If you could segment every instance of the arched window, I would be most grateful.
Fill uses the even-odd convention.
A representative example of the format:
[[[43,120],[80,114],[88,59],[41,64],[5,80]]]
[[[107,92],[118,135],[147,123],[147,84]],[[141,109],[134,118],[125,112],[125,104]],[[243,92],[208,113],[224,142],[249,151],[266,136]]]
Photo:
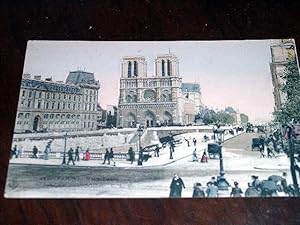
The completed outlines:
[[[171,61],[169,60],[167,60],[167,75],[170,76],[171,76]]]
[[[165,76],[165,62],[166,61],[162,60],[162,76]]]
[[[134,61],[134,76],[138,76],[138,65],[136,61]]]
[[[131,77],[132,67],[131,69],[132,65],[130,61],[128,63],[128,75],[129,79]]]

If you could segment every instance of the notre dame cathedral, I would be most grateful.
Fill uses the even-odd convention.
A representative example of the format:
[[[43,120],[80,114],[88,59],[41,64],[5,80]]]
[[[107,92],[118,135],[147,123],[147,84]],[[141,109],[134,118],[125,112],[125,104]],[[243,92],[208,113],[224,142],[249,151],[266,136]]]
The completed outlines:
[[[185,90],[182,90],[182,79],[179,73],[179,63],[177,57],[170,53],[171,54],[158,55],[155,61],[155,74],[149,76],[147,73],[147,64],[144,56],[127,57],[123,57],[121,67],[120,90],[118,110],[118,125],[122,127],[134,127],[138,124],[146,127],[150,127],[162,125],[181,124],[185,124],[192,123],[194,119],[196,108],[201,105],[200,92],[199,84],[190,84],[190,90],[188,90],[189,85],[185,85]],[[195,90],[198,94],[193,100],[189,99],[189,96],[196,96],[186,93]]]

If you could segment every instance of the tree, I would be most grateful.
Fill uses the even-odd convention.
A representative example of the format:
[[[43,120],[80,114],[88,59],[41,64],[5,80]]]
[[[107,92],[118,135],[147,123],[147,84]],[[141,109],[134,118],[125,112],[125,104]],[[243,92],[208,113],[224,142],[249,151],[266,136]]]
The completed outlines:
[[[296,59],[292,60],[289,60],[285,67],[282,77],[282,78],[285,82],[281,90],[286,94],[287,98],[285,102],[283,104],[280,110],[279,110],[274,113],[275,117],[276,120],[284,124],[288,122],[294,121],[295,122],[300,122],[300,79],[299,72],[297,64]]]
[[[286,94],[286,100],[283,104],[280,110],[279,110],[274,113],[275,119],[283,124],[296,123],[300,123],[300,77],[297,63],[295,59],[288,61],[286,65],[283,73],[282,78],[285,81],[281,90]],[[296,169],[297,165],[296,165],[294,156],[295,152],[294,144],[292,138],[292,129],[290,126],[287,133],[288,135],[289,150],[287,153],[290,158],[290,168],[294,186],[295,187],[296,195],[299,195],[299,191],[298,184],[296,176]]]
[[[218,112],[213,115],[213,119],[212,117],[214,123],[229,124],[233,124],[235,121],[234,117],[231,115],[223,111],[219,112]]]

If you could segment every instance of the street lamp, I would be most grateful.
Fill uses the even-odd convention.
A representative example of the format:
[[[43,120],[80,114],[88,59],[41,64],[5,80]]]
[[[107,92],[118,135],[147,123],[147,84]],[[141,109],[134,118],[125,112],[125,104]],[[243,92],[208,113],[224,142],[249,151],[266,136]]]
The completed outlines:
[[[137,129],[139,140],[139,146],[138,144],[139,150],[139,155],[137,163],[137,165],[142,166],[143,160],[143,151],[141,145],[141,138],[143,130],[140,125],[138,129],[138,131]]]
[[[65,165],[66,163],[66,151],[67,137],[67,131],[64,136],[64,151],[62,165]]]
[[[220,125],[219,125],[216,127],[218,128],[213,130],[215,139],[216,143],[217,142],[219,149],[220,170],[220,175],[217,179],[218,189],[222,191],[226,191],[229,189],[229,185],[230,186],[225,177],[225,173],[223,163],[222,149],[222,145],[221,145],[224,140],[224,134],[225,130],[220,128]]]

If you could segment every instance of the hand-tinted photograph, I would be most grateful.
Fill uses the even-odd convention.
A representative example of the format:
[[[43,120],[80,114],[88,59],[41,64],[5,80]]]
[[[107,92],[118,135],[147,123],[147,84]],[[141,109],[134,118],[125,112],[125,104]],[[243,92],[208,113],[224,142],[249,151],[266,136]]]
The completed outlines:
[[[171,198],[298,197],[300,177],[300,85],[299,67],[294,39],[274,39],[270,40],[208,41],[105,42],[87,41],[28,41],[16,115],[5,193],[5,198]]]

